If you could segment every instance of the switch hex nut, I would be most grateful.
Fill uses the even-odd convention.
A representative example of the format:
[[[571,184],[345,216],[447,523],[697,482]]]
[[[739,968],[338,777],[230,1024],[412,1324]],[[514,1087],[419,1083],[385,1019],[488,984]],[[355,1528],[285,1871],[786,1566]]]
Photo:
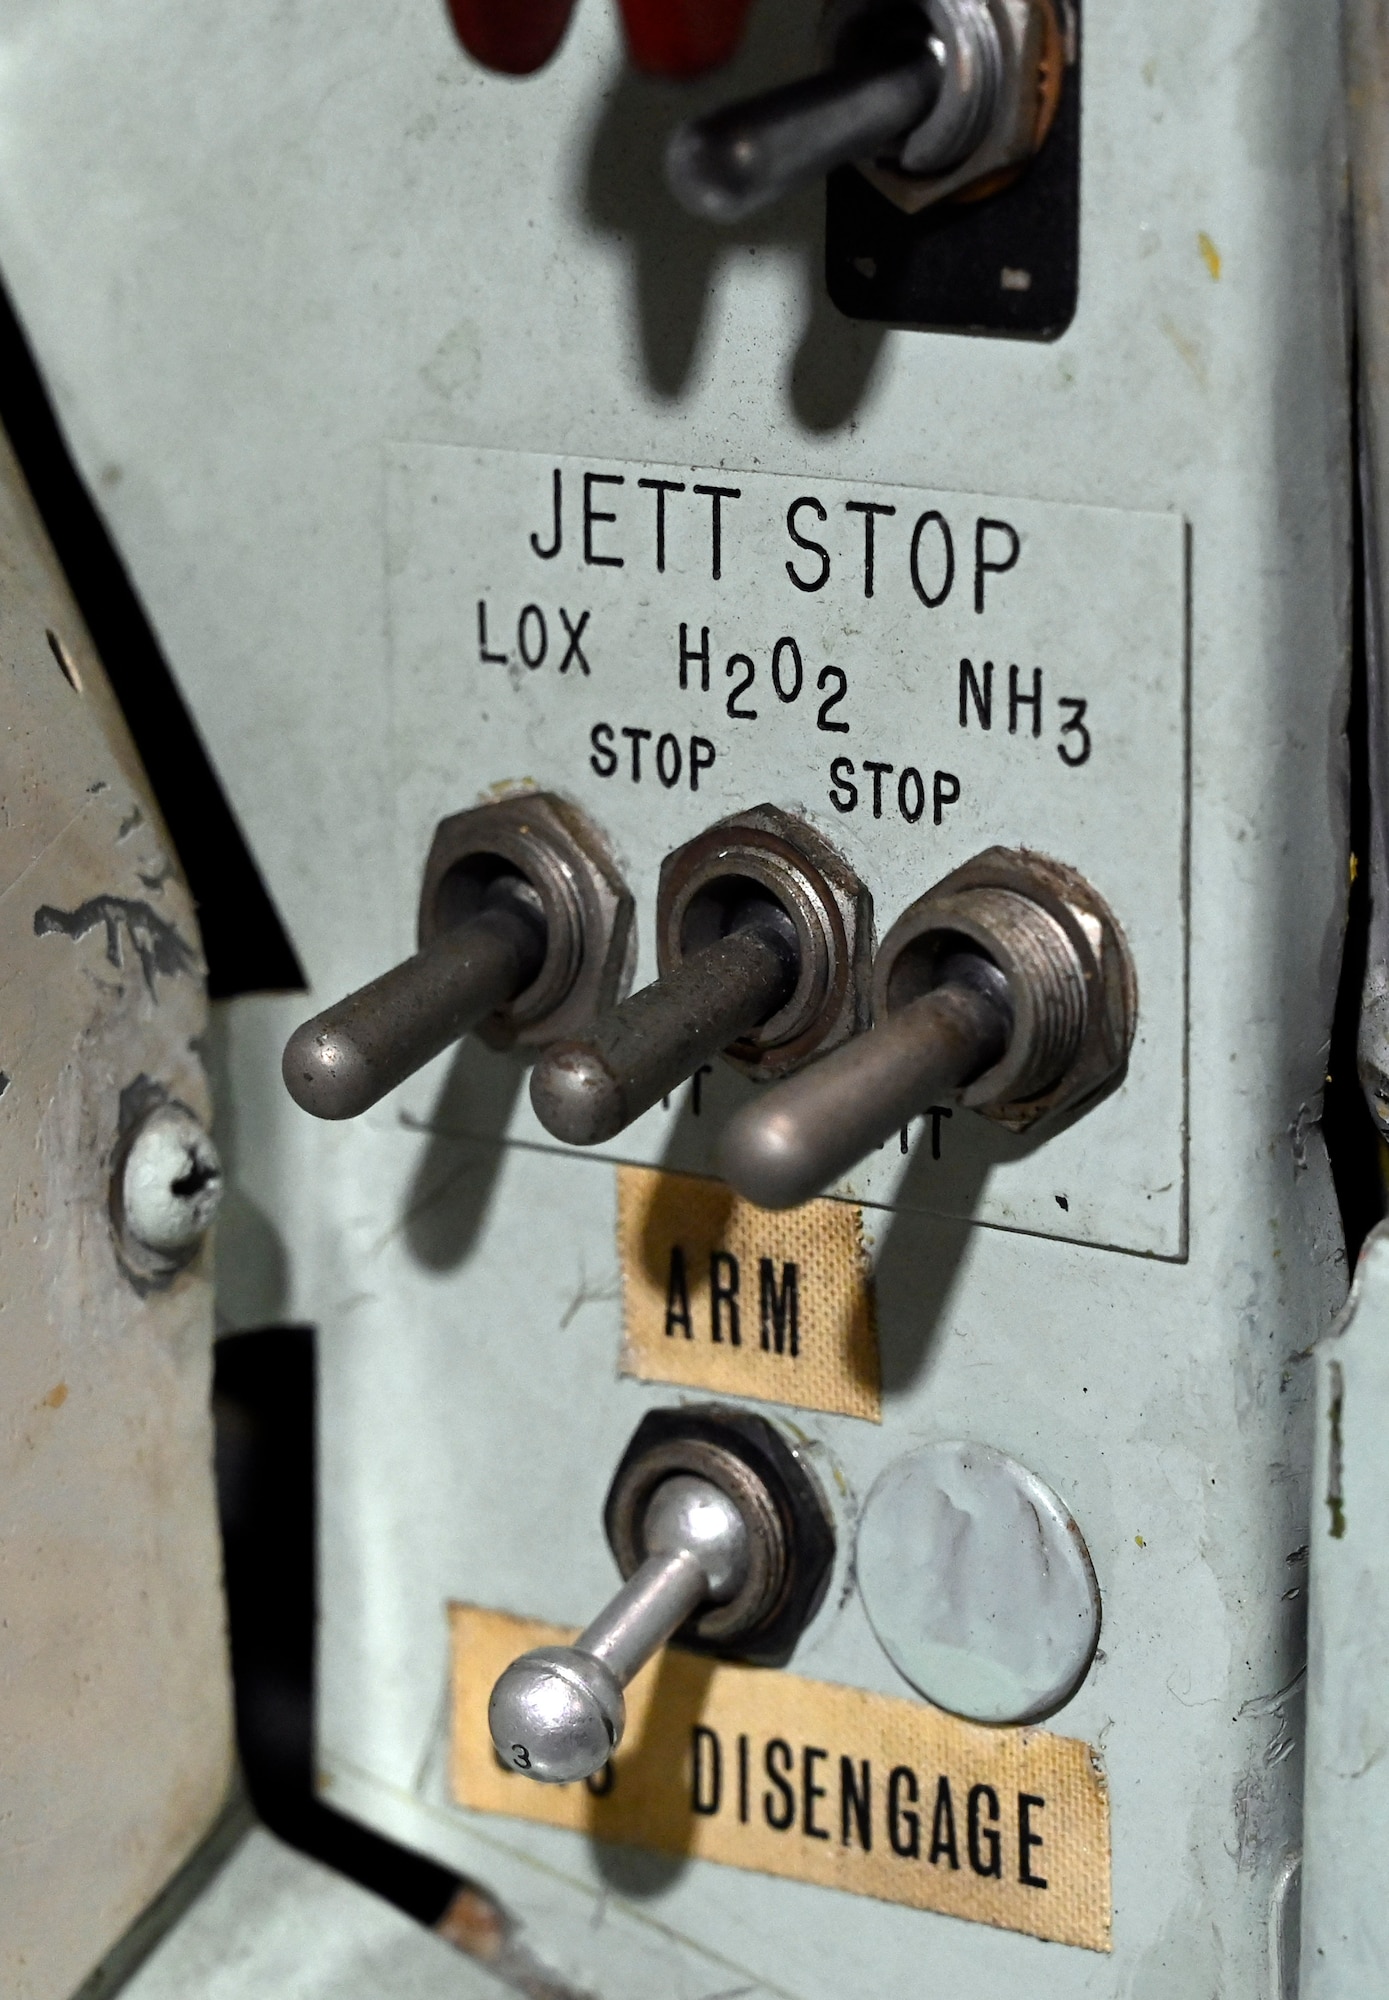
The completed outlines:
[[[797,982],[785,1004],[751,1033],[722,1052],[726,1061],[759,1080],[788,1075],[811,1057],[828,1053],[866,1025],[872,949],[872,899],[865,885],[827,840],[806,822],[768,803],[726,817],[667,856],[662,866],[657,901],[656,942],[660,973],[669,976],[685,957],[718,937],[729,894],[761,893],[779,905],[795,929],[799,968]]]
[[[937,986],[943,964],[962,944],[987,956],[1006,976],[1015,1024],[1002,1058],[962,1090],[958,1101],[1016,1132],[1075,1113],[1122,1080],[1136,1023],[1137,991],[1132,962],[1121,929],[1104,901],[1073,868],[1033,851],[990,848],[952,872],[904,912],[883,939],[874,969],[874,1018],[881,1020]]]
[[[748,1531],[748,1574],[744,1585],[730,1601],[706,1606],[679,1631],[675,1639],[684,1648],[771,1666],[784,1665],[822,1601],[834,1559],[835,1533],[817,1482],[780,1430],[769,1420],[734,1406],[712,1404],[646,1413],[614,1474],[605,1505],[603,1525],[622,1575],[634,1575],[645,1553],[640,1533],[652,1494],[663,1481],[684,1473],[718,1486],[737,1505]]]
[[[489,884],[501,874],[519,875],[534,893],[546,930],[546,951],[537,976],[516,998],[487,1019],[476,1031],[492,1046],[532,1045],[584,1035],[599,1016],[617,1002],[630,982],[635,956],[632,898],[598,830],[578,808],[550,792],[516,792],[444,819],[437,827],[426,864],[418,911],[419,947],[477,913]]]

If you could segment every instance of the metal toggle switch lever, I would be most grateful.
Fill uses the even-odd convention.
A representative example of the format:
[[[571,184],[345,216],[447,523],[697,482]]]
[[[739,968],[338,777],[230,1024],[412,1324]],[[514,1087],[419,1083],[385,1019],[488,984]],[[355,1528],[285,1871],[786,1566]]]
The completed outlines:
[[[358,1116],[450,1044],[516,997],[533,980],[545,956],[546,930],[538,895],[522,877],[504,873],[485,887],[477,913],[439,936],[421,951],[300,1026],[286,1045],[281,1068],[287,1089],[300,1107],[326,1120]]]
[[[632,902],[590,825],[571,807],[543,793],[503,799],[440,822],[427,863],[419,910],[418,953],[297,1028],[286,1046],[281,1067],[286,1087],[303,1109],[331,1121],[358,1115],[465,1033],[479,1028],[496,1046],[580,1030],[614,998],[628,957]]]
[[[1072,57],[1057,0],[829,0],[822,39],[829,66],[818,75],[686,122],[671,133],[666,156],[667,179],[674,196],[688,211],[710,222],[734,224],[816,176],[850,163],[907,215],[971,189],[981,193],[1004,185],[1042,148],[1057,113],[1065,67]]]
[[[673,972],[637,992],[600,1023],[586,1043],[568,1042],[552,1047],[537,1065],[531,1080],[531,1101],[546,1130],[573,1145],[592,1145],[614,1136],[686,1078],[705,1060],[761,1025],[783,1005],[796,984],[798,965],[794,930],[784,912],[771,900],[750,895],[730,909],[728,932],[684,960]]]
[[[883,1141],[933,1104],[954,1098],[1016,1129],[1089,1102],[1122,1074],[1133,1027],[1133,981],[1122,937],[1104,904],[1075,873],[1041,857],[991,850],[952,875],[907,910],[884,939],[874,972],[875,1028],[733,1115],[722,1137],[719,1163],[737,1192],[766,1209],[789,1209],[820,1193]]]
[[[627,1582],[572,1645],[540,1647],[517,1658],[499,1677],[489,1703],[489,1729],[498,1754],[508,1766],[544,1782],[570,1782],[600,1771],[621,1742],[626,1716],[623,1689],[661,1646],[678,1631],[683,1644],[771,1664],[783,1664],[822,1598],[834,1556],[833,1532],[823,1497],[797,1451],[768,1420],[715,1405],[648,1413],[617,1468],[605,1505],[604,1527]]]
[[[621,1740],[625,1724],[624,1686],[700,1605],[725,1603],[743,1587],[749,1568],[748,1531],[734,1502],[708,1480],[680,1474],[663,1481],[651,1496],[641,1528],[647,1559],[571,1647],[541,1647],[514,1661],[497,1681],[489,1705],[489,1726],[496,1749],[506,1763],[544,1782],[567,1782],[599,1772]]]
[[[611,1138],[691,1075],[708,1058],[723,1051],[758,1073],[784,1073],[814,1048],[831,1045],[855,1028],[868,925],[861,917],[862,887],[814,831],[770,806],[725,820],[665,859],[656,922],[661,976],[601,1019],[588,1036],[553,1042],[537,1064],[530,1083],[533,1108],[547,1131],[573,1145],[592,1145]]]
[[[879,0],[853,13],[835,40],[833,65],[828,70],[680,125],[668,144],[666,166],[670,189],[688,212],[719,223],[737,222],[797,187],[849,161],[872,156],[919,125],[937,104],[944,75],[944,51],[924,8],[913,0]]]
[[[957,952],[942,967],[940,985],[909,1002],[868,1033],[734,1114],[722,1136],[718,1157],[724,1177],[741,1194],[765,1209],[793,1208],[820,1193],[869,1152],[932,1105],[949,1099],[1002,1056],[1012,1027],[1012,1007],[1005,975],[980,953]]]

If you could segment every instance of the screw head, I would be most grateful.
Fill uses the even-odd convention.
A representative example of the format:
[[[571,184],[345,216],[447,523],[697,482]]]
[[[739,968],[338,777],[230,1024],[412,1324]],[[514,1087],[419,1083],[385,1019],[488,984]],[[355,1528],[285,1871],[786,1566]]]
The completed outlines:
[[[146,1116],[129,1139],[118,1167],[114,1206],[123,1242],[165,1264],[182,1263],[195,1251],[214,1220],[223,1192],[221,1159],[210,1136],[192,1111],[177,1103],[162,1103]]]

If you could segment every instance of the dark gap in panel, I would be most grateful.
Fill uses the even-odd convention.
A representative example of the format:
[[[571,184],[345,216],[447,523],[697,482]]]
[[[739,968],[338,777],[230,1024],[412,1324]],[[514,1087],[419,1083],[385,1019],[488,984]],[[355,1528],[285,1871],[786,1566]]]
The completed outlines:
[[[1357,1046],[1362,994],[1368,951],[1370,911],[1369,863],[1371,799],[1368,693],[1368,637],[1366,621],[1367,558],[1362,496],[1358,479],[1353,481],[1352,561],[1352,673],[1347,728],[1350,788],[1350,844],[1353,873],[1349,891],[1346,933],[1329,1051],[1322,1123],[1343,1225],[1349,1266],[1352,1271],[1367,1234],[1385,1214],[1384,1147],[1368,1108],[1358,1074]],[[1352,368],[1352,383],[1358,383],[1358,368]],[[1360,429],[1357,397],[1356,434]]]
[[[335,1812],[316,1795],[314,1776],[314,1657],[317,1614],[316,1541],[316,1377],[313,1329],[279,1327],[224,1336],[217,1344],[214,1385],[217,1471],[239,1750],[247,1788],[258,1816],[276,1836],[375,1892],[427,1926],[436,1924],[462,1887],[460,1877]]]

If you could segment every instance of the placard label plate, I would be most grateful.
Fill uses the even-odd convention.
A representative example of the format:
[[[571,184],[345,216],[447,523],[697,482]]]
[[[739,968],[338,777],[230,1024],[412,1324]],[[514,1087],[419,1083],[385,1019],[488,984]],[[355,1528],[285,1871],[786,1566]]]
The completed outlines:
[[[946,873],[991,845],[1033,848],[1074,866],[1111,906],[1131,946],[1140,997],[1128,1077],[1112,1096],[1042,1145],[950,1105],[929,1108],[830,1191],[862,1205],[935,1213],[1172,1258],[1185,1249],[1186,540],[1178,516],[830,478],[821,470],[672,466],[458,447],[391,446],[388,556],[402,913],[412,909],[434,824],[501,787],[533,784],[580,804],[608,841],[636,899],[639,984],[654,976],[654,917],[661,858],[729,813],[767,802],[809,820],[871,890],[879,934]],[[720,1128],[755,1086],[717,1060],[589,1157],[710,1174]],[[507,1110],[506,1137],[549,1146],[522,1090]]]
[[[618,1174],[618,1243],[625,1303],[622,1372],[640,1378],[881,1422],[881,1384],[870,1268],[863,1241],[861,1210],[854,1204],[819,1200],[787,1213],[770,1213],[740,1199],[724,1183],[623,1165]]]
[[[968,1724],[929,1705],[666,1649],[631,1683],[625,1740],[605,1774],[586,1785],[541,1785],[503,1766],[491,1744],[486,1720],[490,1690],[507,1663],[533,1646],[571,1642],[573,1631],[457,1603],[451,1607],[453,1685],[451,1786],[458,1805],[580,1832],[600,1840],[710,1860],[1102,1951],[1111,1949],[1110,1829],[1107,1784],[1096,1752],[1084,1742],[1036,1729],[991,1729]]]

